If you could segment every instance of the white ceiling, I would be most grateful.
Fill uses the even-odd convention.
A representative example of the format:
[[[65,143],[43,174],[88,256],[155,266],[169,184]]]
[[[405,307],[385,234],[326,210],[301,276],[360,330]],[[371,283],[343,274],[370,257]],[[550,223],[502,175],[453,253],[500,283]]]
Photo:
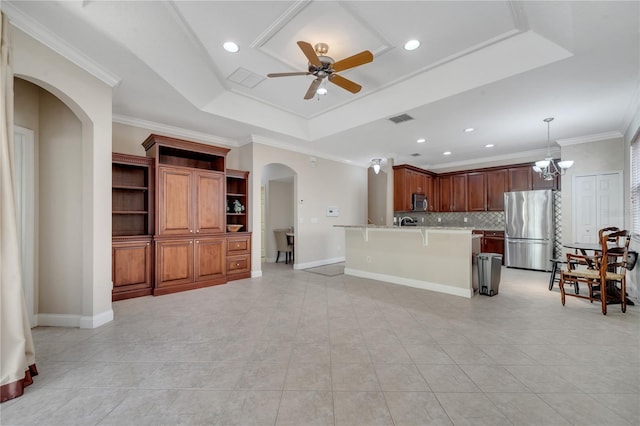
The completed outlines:
[[[435,170],[458,164],[472,164],[492,159],[522,157],[523,152],[543,156],[547,147],[545,117],[555,117],[550,130],[554,150],[556,140],[625,132],[638,105],[640,81],[640,2],[589,1],[585,2],[461,1],[96,1],[4,1],[0,3],[14,25],[42,41],[112,85],[114,120],[127,123],[152,123],[209,135],[234,146],[256,140],[311,154],[366,165],[372,157],[395,158],[396,164],[407,163]],[[367,49],[374,53],[374,62],[339,73],[364,87],[357,95],[330,84],[328,95],[312,100],[302,99],[314,76],[266,79],[267,72],[307,71],[307,61],[295,41],[326,42],[330,47],[328,55],[338,60]],[[239,44],[241,50],[234,55],[223,50],[221,45],[229,39]],[[402,46],[410,38],[418,38],[422,44],[416,51],[405,51]],[[415,118],[395,125],[388,118],[405,113]],[[476,132],[464,133],[466,127],[474,127]],[[417,138],[426,138],[428,142],[417,144]]]

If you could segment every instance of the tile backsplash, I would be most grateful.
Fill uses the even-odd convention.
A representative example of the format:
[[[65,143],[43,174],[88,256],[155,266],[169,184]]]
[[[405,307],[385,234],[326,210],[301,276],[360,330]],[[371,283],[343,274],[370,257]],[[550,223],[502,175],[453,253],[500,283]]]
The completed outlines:
[[[467,227],[477,229],[489,229],[504,230],[504,212],[437,212],[433,213],[419,212],[404,212],[402,213],[396,213],[395,217],[409,216],[418,220],[418,225],[425,226],[462,227]]]

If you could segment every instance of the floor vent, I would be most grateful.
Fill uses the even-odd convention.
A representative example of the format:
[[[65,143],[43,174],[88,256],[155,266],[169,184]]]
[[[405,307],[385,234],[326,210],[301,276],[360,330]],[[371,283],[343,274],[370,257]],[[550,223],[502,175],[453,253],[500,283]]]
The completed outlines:
[[[389,118],[389,120],[397,124],[407,121],[413,120],[414,118],[407,114],[400,114],[400,115]]]

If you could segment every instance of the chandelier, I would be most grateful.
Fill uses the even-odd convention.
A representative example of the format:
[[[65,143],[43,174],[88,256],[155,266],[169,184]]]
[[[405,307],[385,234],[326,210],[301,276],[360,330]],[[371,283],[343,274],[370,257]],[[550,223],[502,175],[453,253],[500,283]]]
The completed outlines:
[[[551,117],[542,120],[547,123],[547,157],[543,160],[537,161],[533,167],[534,171],[540,174],[543,180],[553,180],[556,176],[565,174],[566,170],[572,166],[573,162],[570,160],[560,161],[556,163],[551,156],[550,151],[550,122],[555,119]]]

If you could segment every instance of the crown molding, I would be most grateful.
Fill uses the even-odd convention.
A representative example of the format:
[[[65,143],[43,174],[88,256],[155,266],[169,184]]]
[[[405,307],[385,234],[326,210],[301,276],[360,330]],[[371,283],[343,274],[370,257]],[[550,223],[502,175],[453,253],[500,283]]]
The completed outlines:
[[[302,149],[296,146],[258,135],[251,135],[251,142],[269,146],[294,152],[301,154],[312,156],[329,160],[351,165],[364,167],[368,167],[370,164],[362,164],[340,157],[328,155],[324,153],[308,149]]]
[[[546,149],[541,149],[493,156],[489,157],[477,158],[470,160],[452,162],[444,164],[432,165],[427,164],[424,168],[428,170],[433,171],[463,166],[472,166],[484,163],[497,162],[497,161],[521,159],[530,157],[543,159],[550,155],[554,157],[560,155],[560,150],[556,148],[557,149],[551,149],[549,153]]]
[[[618,131],[611,131],[602,133],[571,138],[561,139],[555,140],[561,147],[566,146],[595,142],[620,138],[624,138],[624,135]]]
[[[6,12],[12,25],[22,31],[95,77],[112,88],[120,84],[121,78],[97,63],[80,51],[76,49],[33,18],[25,13],[9,1],[0,1],[1,9]]]
[[[113,114],[112,121],[118,123],[135,127],[148,129],[165,135],[189,139],[194,139],[200,141],[221,145],[236,147],[243,145],[237,141],[205,133],[199,132],[146,120],[121,115]]]

